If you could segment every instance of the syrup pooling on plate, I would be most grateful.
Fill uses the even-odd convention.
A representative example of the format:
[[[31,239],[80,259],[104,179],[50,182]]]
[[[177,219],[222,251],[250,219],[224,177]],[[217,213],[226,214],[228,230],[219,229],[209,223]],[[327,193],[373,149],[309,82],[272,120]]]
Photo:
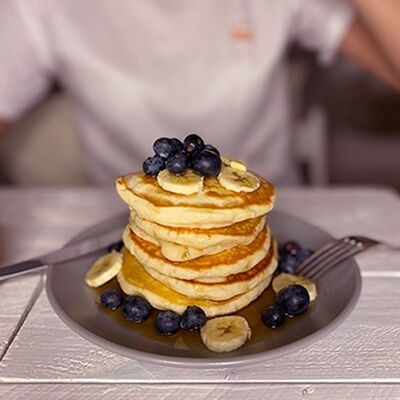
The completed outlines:
[[[105,313],[119,325],[131,331],[132,333],[139,334],[149,340],[163,345],[167,345],[178,349],[200,351],[205,348],[199,335],[195,332],[180,330],[172,336],[166,336],[157,331],[155,327],[155,321],[157,314],[157,310],[153,310],[148,319],[141,324],[133,324],[127,321],[123,316],[121,310],[112,311],[104,308],[99,304],[99,310]],[[275,329],[270,329],[263,324],[261,320],[261,316],[267,305],[274,303],[275,298],[275,294],[270,286],[258,298],[249,305],[235,314],[243,317],[248,321],[252,334],[248,342],[248,346],[256,346],[266,341],[271,340],[274,335],[278,335],[285,330],[290,330],[295,328],[297,322],[302,319],[307,317],[313,311],[311,305],[309,311],[299,317],[293,318],[288,318],[283,325]],[[120,290],[118,282],[114,279],[102,287],[95,289],[96,292],[94,301],[100,303],[100,297],[103,291],[109,288]]]
[[[187,329],[200,330],[203,343],[214,352],[232,351],[259,336],[253,330],[266,332],[267,328],[262,326],[261,315],[268,305],[272,304],[270,284],[278,264],[276,244],[265,220],[266,214],[272,210],[275,199],[275,191],[273,185],[249,170],[245,162],[222,156],[214,146],[207,144],[197,134],[190,134],[182,142],[175,138],[160,138],[154,144],[153,149],[155,153],[143,162],[143,172],[126,174],[116,181],[117,192],[132,211],[123,236],[125,248],[122,253],[122,267],[110,269],[117,270],[116,276],[119,287],[126,295],[122,307],[122,313],[128,320],[141,323],[131,326],[139,331],[150,324],[159,336],[169,340],[180,335],[199,337],[198,333],[180,331]],[[277,295],[280,309],[285,313],[300,314],[308,307],[307,293],[290,285]],[[113,304],[112,291],[103,303]],[[280,278],[280,285],[284,287],[287,280]],[[227,314],[239,316],[225,318]],[[169,310],[162,313],[156,310]],[[151,304],[153,312],[148,311]]]

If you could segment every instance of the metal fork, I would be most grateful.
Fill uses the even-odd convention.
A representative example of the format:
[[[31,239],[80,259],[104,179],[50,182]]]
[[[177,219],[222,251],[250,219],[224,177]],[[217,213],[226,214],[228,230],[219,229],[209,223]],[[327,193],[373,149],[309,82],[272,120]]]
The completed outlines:
[[[400,250],[400,248],[395,247],[377,240],[361,236],[347,236],[340,239],[330,242],[319,249],[303,262],[300,266],[296,274],[302,275],[310,279],[315,280],[319,278],[331,268],[337,265],[343,261],[357,254],[377,245],[383,245],[394,250]]]

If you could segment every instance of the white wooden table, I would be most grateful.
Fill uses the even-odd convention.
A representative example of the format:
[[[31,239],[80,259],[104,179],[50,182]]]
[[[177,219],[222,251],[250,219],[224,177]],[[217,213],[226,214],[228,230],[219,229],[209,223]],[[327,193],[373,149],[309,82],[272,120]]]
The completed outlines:
[[[109,352],[86,341],[64,325],[52,311],[43,288],[44,277],[39,274],[22,277],[0,283],[0,398],[9,400],[18,399],[105,399],[136,398],[187,400],[198,398],[217,399],[223,398],[238,399],[400,399],[400,253],[379,248],[356,256],[363,274],[363,289],[359,303],[351,315],[340,327],[311,346],[272,361],[250,367],[194,370],[162,367],[135,361]],[[61,246],[71,237],[86,227],[125,209],[112,190],[92,189],[0,189],[0,264],[6,264],[33,256]],[[278,208],[303,218],[337,236],[354,233],[370,236],[400,245],[400,200],[395,192],[382,188],[336,188],[332,189],[283,189],[278,192]]]

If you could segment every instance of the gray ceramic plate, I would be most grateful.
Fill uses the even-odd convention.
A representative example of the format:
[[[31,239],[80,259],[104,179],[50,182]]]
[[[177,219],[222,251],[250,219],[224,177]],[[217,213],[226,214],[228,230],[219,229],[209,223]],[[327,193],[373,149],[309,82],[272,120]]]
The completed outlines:
[[[350,314],[358,299],[361,288],[361,278],[357,263],[352,259],[344,262],[322,278],[318,283],[319,296],[304,315],[286,321],[281,328],[274,330],[264,327],[260,321],[260,311],[273,301],[272,290],[240,313],[248,319],[253,332],[253,337],[246,345],[237,351],[221,355],[210,352],[202,344],[197,333],[190,332],[180,333],[167,338],[157,333],[154,327],[154,316],[143,324],[130,324],[124,321],[120,311],[106,311],[98,304],[99,292],[86,286],[83,281],[85,273],[94,260],[102,254],[100,252],[62,265],[49,267],[47,279],[47,291],[50,302],[58,315],[66,324],[79,334],[95,344],[125,356],[146,361],[180,366],[197,367],[212,367],[244,364],[262,361],[310,344],[339,325]],[[316,249],[332,239],[329,234],[301,220],[281,212],[275,211],[268,216],[268,222],[274,235],[281,243],[288,240],[297,240],[301,245]],[[86,230],[72,240],[74,242],[97,235],[117,227],[123,228],[127,221],[127,215],[121,215]]]

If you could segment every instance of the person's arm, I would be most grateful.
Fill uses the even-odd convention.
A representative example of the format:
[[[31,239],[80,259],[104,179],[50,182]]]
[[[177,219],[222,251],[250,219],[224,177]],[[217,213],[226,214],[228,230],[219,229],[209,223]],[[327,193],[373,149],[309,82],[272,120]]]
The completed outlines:
[[[393,86],[400,90],[400,0],[352,0],[358,15],[351,27],[345,36],[340,47],[341,53],[359,63],[369,70],[374,73]]]
[[[400,0],[352,0],[362,21],[374,40],[381,49],[386,58],[400,77]]]

